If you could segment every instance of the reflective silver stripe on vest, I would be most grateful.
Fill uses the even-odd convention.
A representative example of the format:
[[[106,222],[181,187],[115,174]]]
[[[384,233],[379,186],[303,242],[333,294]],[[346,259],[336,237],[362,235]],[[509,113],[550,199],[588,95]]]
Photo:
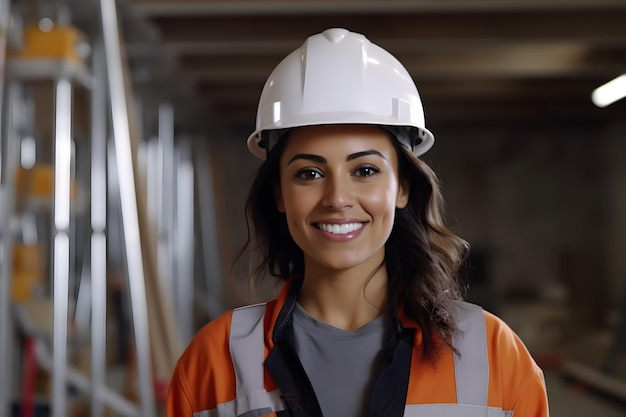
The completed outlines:
[[[482,308],[465,302],[459,304],[457,319],[461,331],[456,333],[453,339],[453,345],[462,356],[454,355],[454,362],[457,396],[457,403],[478,406],[486,406],[487,402],[489,382],[489,371],[488,352],[486,342],[486,326]]]
[[[257,417],[269,414],[276,411],[282,411],[284,407],[279,388],[268,393],[264,388],[264,323],[265,303],[238,308],[233,310],[230,333],[230,351],[236,378],[236,398],[230,402],[219,404],[215,409],[194,413],[194,417]]]
[[[453,345],[461,355],[454,355],[454,364],[457,398],[457,404],[419,404],[409,405],[405,407],[404,417],[511,417],[514,412],[492,407],[487,407],[489,380],[489,369],[488,352],[486,338],[486,325],[481,307],[461,301],[458,306],[456,319],[460,330],[453,338]]]
[[[513,411],[506,411],[498,408],[481,406],[477,406],[454,404],[419,404],[415,405],[407,405],[404,414],[405,417],[478,417],[513,417]]]

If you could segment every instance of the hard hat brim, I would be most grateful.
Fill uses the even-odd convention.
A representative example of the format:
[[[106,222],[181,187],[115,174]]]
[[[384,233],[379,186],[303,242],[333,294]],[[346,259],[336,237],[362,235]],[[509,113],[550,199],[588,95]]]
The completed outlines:
[[[338,125],[355,124],[383,126],[402,126],[416,128],[419,140],[415,146],[411,149],[414,155],[419,157],[428,151],[434,145],[434,135],[428,129],[415,126],[408,126],[405,124],[399,124],[397,120],[380,115],[376,118],[371,115],[359,115],[359,116],[344,114],[332,114],[333,118],[328,118],[323,122],[319,122],[319,117],[311,117],[312,120],[308,124],[304,119],[295,124],[293,119],[288,125],[283,125],[276,123],[270,126],[260,128],[254,131],[247,139],[247,147],[257,157],[264,160],[266,157],[267,151],[262,144],[261,132],[265,131],[291,129],[301,127],[321,125]]]

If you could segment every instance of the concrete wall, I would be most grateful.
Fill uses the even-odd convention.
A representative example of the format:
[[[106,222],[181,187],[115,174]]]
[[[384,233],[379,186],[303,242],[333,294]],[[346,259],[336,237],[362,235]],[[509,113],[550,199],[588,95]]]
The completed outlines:
[[[607,246],[606,257],[607,272],[610,284],[609,288],[613,301],[620,301],[626,304],[626,123],[619,125],[611,126],[606,133],[605,159],[608,172],[607,187],[608,191],[606,199],[608,224],[607,233],[605,237]]]
[[[522,126],[497,128],[457,130],[441,130],[437,147],[427,158],[440,174],[448,203],[450,224],[480,252],[486,254],[486,278],[492,294],[497,297],[523,296],[551,298],[568,302],[580,318],[590,322],[603,321],[608,306],[615,303],[620,276],[626,276],[618,254],[625,250],[623,221],[625,185],[623,177],[626,154],[623,126],[566,126],[553,125],[538,129]]]

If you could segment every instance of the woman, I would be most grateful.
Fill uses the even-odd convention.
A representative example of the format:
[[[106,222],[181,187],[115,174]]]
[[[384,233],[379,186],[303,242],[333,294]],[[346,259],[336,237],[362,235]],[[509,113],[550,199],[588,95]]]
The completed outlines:
[[[496,416],[535,417],[548,415],[544,376],[517,336],[501,320],[473,305],[463,302],[457,274],[467,252],[467,244],[443,226],[441,196],[435,174],[417,157],[433,146],[433,134],[425,128],[420,98],[410,75],[394,57],[359,34],[340,29],[331,29],[311,37],[278,65],[266,83],[258,106],[257,129],[247,141],[251,151],[264,160],[249,193],[247,212],[256,234],[247,241],[262,256],[255,275],[273,274],[286,282],[277,300],[228,312],[201,329],[180,359],[171,381],[166,414],[170,416]]]

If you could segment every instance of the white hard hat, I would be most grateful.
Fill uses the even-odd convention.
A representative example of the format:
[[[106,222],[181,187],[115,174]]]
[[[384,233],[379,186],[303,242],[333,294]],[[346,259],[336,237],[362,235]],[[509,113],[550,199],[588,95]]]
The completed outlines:
[[[363,35],[337,27],[309,37],[304,44],[282,60],[270,75],[263,88],[258,107],[255,130],[248,139],[247,144],[251,152],[262,159],[266,158],[266,149],[271,147],[263,137],[262,132],[282,132],[286,129],[314,125],[339,124],[372,124],[387,127],[396,133],[403,127],[409,128],[411,134],[395,135],[418,156],[426,152],[434,144],[434,135],[426,129],[422,104],[417,88],[405,67],[390,53],[371,42]]]

